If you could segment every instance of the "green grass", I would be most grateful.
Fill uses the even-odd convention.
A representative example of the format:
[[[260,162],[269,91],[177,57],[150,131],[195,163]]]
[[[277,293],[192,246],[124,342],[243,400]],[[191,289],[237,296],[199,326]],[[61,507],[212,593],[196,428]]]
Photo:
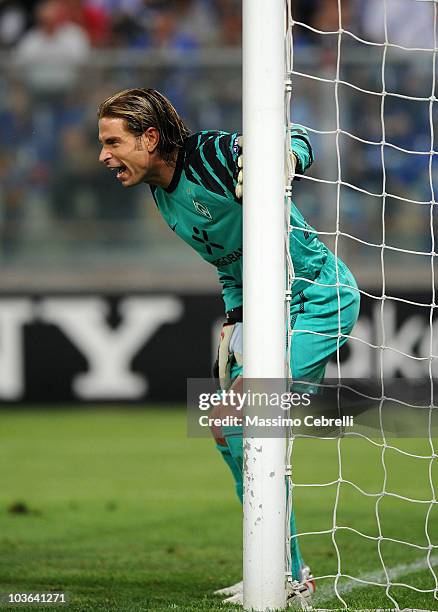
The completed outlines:
[[[229,475],[210,439],[187,439],[184,410],[161,409],[90,409],[48,411],[0,411],[0,592],[30,592],[65,591],[69,597],[69,610],[111,611],[163,610],[200,611],[233,610],[211,595],[212,590],[241,579],[241,514]],[[337,498],[336,524],[353,528],[371,537],[379,536],[375,497],[365,497],[347,483],[316,487],[296,487],[294,496],[300,531],[331,530]],[[342,572],[357,576],[382,569],[376,542],[344,529],[332,534],[302,536],[301,541],[304,556],[318,576],[336,573],[339,553]],[[342,478],[353,481],[369,494],[381,491],[383,485],[382,450],[363,440],[341,440]],[[338,478],[337,442],[326,440],[297,440],[293,453],[296,482],[328,483]],[[386,497],[377,505],[383,535],[427,546],[424,526],[428,506]],[[385,451],[388,476],[386,490],[417,499],[432,499],[427,461]],[[342,596],[350,608],[394,607],[380,586],[350,590]],[[425,552],[402,544],[383,542],[380,550],[388,568],[425,559]],[[437,610],[438,604],[432,596],[401,587],[390,591],[401,606]],[[435,585],[430,571],[408,569],[397,580],[428,590]],[[320,580],[318,607],[341,607],[332,592],[333,579]],[[397,440],[397,444],[406,451],[427,454],[431,451],[425,441]],[[433,544],[438,545],[438,510],[429,515],[428,532]],[[48,607],[20,606],[19,610],[52,609]],[[438,471],[435,467],[431,476],[438,485]],[[339,592],[347,580],[339,579]]]

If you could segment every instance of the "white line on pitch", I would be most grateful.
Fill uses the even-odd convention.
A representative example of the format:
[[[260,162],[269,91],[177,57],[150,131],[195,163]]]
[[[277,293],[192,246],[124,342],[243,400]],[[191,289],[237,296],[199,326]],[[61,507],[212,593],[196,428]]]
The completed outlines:
[[[400,577],[404,575],[422,570],[428,570],[427,560],[420,560],[410,563],[403,563],[388,569],[388,573],[391,581],[395,581]],[[325,584],[318,588],[318,581],[316,581],[317,590],[312,599],[312,603],[321,603],[321,600],[336,597],[333,584]],[[386,577],[384,571],[380,570],[359,575],[358,579],[365,582],[386,582]],[[344,578],[342,586],[338,586],[338,590],[341,595],[348,593],[355,589],[371,586],[355,580],[350,580],[346,584]],[[438,565],[438,555],[434,555],[430,557],[430,563],[433,567]]]

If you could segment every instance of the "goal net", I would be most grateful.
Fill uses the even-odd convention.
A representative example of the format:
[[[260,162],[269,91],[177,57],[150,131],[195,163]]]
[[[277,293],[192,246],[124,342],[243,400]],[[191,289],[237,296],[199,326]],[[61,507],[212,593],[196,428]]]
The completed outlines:
[[[297,122],[305,127],[315,148],[316,163],[287,194],[287,227],[288,297],[296,279],[289,244],[291,200],[298,206],[323,242],[356,273],[362,305],[360,320],[351,333],[343,334],[339,323],[336,355],[326,370],[326,383],[338,391],[343,385],[354,388],[354,380],[374,379],[374,392],[352,389],[363,400],[369,400],[376,417],[368,429],[316,436],[292,432],[287,448],[288,514],[294,508],[298,532],[286,538],[296,538],[315,578],[316,590],[311,606],[326,609],[438,609],[438,477],[435,388],[438,353],[435,277],[438,170],[436,130],[437,17],[437,0],[406,0],[326,1],[318,5],[286,0],[286,72],[285,105],[288,130]],[[288,314],[288,351],[293,350],[295,332]],[[409,395],[413,387],[421,390],[419,403]],[[340,285],[337,275],[338,303]],[[341,348],[346,335],[349,341]]]

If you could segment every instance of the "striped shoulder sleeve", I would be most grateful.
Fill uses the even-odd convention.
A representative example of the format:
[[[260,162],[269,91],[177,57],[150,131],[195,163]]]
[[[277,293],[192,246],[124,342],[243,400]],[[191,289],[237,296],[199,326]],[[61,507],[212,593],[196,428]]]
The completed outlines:
[[[307,130],[304,126],[296,124],[292,124],[291,129],[291,148],[297,159],[296,174],[302,174],[310,167],[314,160],[314,156]]]
[[[185,166],[185,173],[189,180],[203,186],[208,190],[223,196],[240,204],[235,194],[235,188],[237,181],[237,159],[239,151],[237,144],[238,133],[231,133],[215,131],[205,131],[191,135],[189,144],[186,149]]]

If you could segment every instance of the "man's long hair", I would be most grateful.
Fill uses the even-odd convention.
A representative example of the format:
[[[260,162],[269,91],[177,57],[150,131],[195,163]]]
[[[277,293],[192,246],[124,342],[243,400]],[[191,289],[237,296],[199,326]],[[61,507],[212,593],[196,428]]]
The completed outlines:
[[[132,88],[121,91],[109,97],[99,105],[98,118],[109,117],[124,119],[128,130],[136,136],[140,136],[150,127],[154,127],[158,130],[160,135],[157,150],[161,157],[168,162],[174,160],[175,150],[183,146],[184,139],[191,133],[169,100],[157,91],[153,89]]]

